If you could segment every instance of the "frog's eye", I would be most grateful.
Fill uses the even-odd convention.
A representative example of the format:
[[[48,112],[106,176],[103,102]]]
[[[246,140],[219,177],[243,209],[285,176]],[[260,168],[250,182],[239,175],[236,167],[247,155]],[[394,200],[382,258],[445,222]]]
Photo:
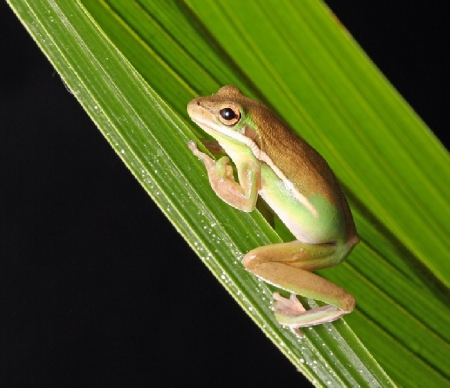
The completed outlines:
[[[239,111],[238,107],[234,106],[229,106],[222,108],[219,112],[219,119],[224,125],[231,126],[235,125],[240,119],[241,117],[240,111]]]

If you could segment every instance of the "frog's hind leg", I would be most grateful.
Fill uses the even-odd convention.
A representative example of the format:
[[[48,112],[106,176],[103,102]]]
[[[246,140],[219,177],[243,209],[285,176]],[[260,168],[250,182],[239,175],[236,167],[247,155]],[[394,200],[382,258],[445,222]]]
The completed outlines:
[[[311,326],[334,321],[353,310],[355,306],[355,299],[342,288],[310,271],[334,265],[345,257],[337,246],[333,244],[311,244],[295,241],[288,243],[276,244],[257,248],[248,253],[244,258],[243,263],[247,270],[266,281],[293,294],[289,299],[283,298],[278,294],[274,294],[274,305],[275,315],[280,324],[294,329]],[[306,311],[295,296],[296,294],[322,301],[328,304]]]

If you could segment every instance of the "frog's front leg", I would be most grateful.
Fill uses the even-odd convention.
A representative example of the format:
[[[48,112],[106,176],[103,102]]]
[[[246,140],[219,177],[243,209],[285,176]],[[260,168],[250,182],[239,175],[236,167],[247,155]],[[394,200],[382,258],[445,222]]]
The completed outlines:
[[[329,266],[323,263],[333,263],[335,258],[343,256],[337,244],[309,244],[297,241],[287,243],[275,244],[257,248],[251,251],[244,257],[243,264],[249,271],[266,281],[292,293],[290,299],[283,298],[278,294],[274,294],[274,304],[275,316],[279,323],[293,329],[312,326],[337,320],[343,315],[351,312],[355,306],[355,299],[342,288],[310,271]],[[294,294],[300,295],[325,302],[327,305],[309,310],[305,310]]]
[[[216,161],[212,159],[206,154],[199,151],[195,143],[191,141],[188,145],[194,155],[198,157],[204,164],[207,170],[209,180],[212,188],[221,199],[230,205],[240,210],[248,212],[254,210],[257,201],[259,184],[258,181],[259,173],[253,169],[251,163],[241,166],[242,177],[243,177],[241,184],[235,181],[233,174],[233,169],[229,164],[230,159],[225,156]]]

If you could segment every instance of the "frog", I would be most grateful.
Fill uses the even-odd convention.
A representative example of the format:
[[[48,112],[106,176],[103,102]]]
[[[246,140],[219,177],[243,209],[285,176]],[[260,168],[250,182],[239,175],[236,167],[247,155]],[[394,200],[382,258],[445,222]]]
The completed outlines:
[[[290,128],[270,109],[261,103],[246,96],[236,86],[222,86],[214,95],[195,98],[188,103],[187,111],[191,119],[219,144],[207,146],[215,155],[219,148],[223,154],[218,160],[199,150],[196,143],[191,140],[188,144],[189,148],[205,166],[211,188],[225,203],[244,212],[251,212],[256,209],[258,197],[265,203],[289,230],[294,237],[293,241],[260,246],[245,254],[242,263],[246,270],[266,282],[291,294],[287,299],[278,292],[274,292],[272,306],[277,322],[302,336],[301,328],[332,322],[353,311],[356,303],[355,298],[341,287],[313,272],[317,270],[336,266],[348,256],[359,240],[350,207],[334,173],[323,157],[305,140]],[[321,305],[308,309],[298,300],[297,295],[320,301]]]

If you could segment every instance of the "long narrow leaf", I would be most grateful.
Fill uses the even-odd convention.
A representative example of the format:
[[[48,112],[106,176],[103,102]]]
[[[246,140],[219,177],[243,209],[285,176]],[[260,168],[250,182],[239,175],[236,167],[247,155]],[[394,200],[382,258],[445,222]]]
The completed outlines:
[[[310,0],[294,7],[287,1],[282,8],[269,1],[260,6],[252,2],[239,2],[239,14],[230,3],[213,2],[206,8],[197,0],[188,3],[97,1],[34,3],[30,1],[10,0],[11,5],[108,140],[136,177],[221,282],[290,360],[318,385],[345,386],[389,386],[393,384],[375,360],[401,385],[442,386],[448,381],[449,332],[450,316],[448,307],[449,263],[445,256],[449,250],[448,202],[448,154],[378,72],[322,4]],[[210,189],[202,167],[185,146],[195,135],[184,124],[186,102],[196,95],[214,93],[220,85],[232,83],[271,106],[321,152],[331,164],[348,192],[362,242],[344,265],[320,273],[352,292],[358,300],[358,310],[346,318],[364,346],[343,321],[306,330],[306,338],[300,340],[276,323],[269,308],[271,289],[243,270],[239,260],[250,248],[281,240],[257,212],[247,215],[237,212],[217,199]],[[438,178],[432,173],[437,167],[447,176]]]

